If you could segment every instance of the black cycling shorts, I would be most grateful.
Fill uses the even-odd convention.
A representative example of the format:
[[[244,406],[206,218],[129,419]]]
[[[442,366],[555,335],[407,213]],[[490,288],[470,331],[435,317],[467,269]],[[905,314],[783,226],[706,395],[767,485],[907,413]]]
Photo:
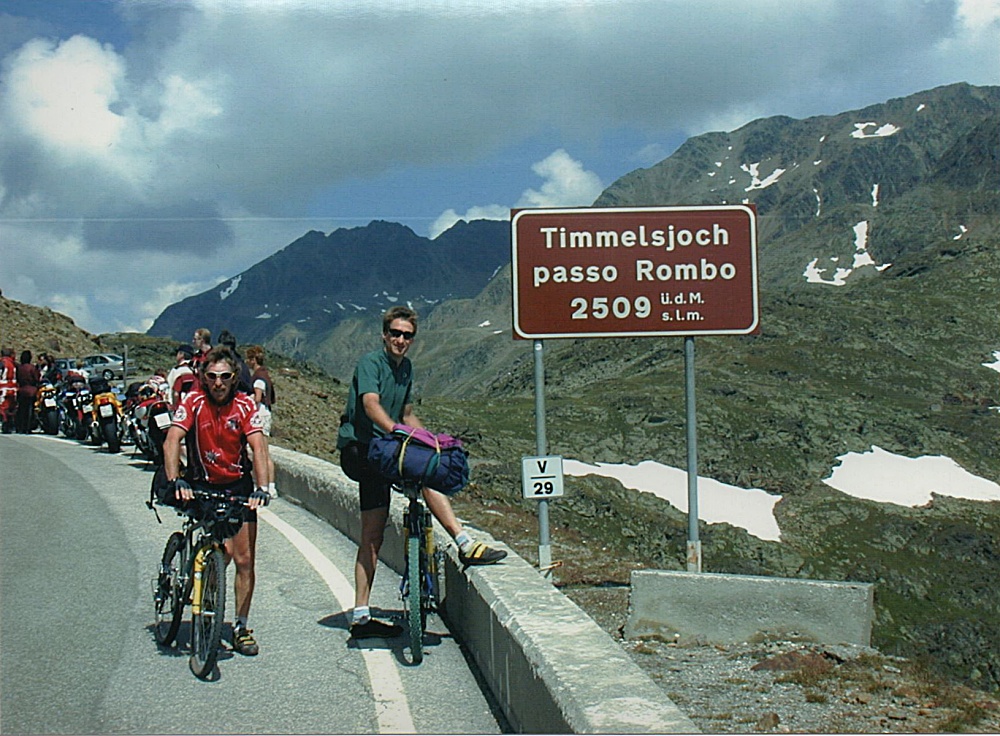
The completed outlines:
[[[361,511],[365,511],[390,507],[390,483],[367,461],[368,445],[353,442],[341,449],[340,461],[341,467],[347,476],[359,484],[359,502]]]
[[[238,481],[228,484],[214,484],[203,481],[190,481],[192,488],[204,490],[229,491],[235,497],[241,498],[244,502],[249,499],[249,495],[253,492],[254,482],[252,476],[245,476]],[[252,510],[243,505],[241,515],[244,523],[258,523],[257,510]]]

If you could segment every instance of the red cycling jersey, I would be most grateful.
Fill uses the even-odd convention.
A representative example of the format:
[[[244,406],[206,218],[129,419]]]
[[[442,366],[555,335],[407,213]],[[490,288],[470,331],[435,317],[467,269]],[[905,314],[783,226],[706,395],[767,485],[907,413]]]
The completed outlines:
[[[248,436],[262,431],[262,422],[253,399],[237,391],[229,403],[220,406],[211,401],[205,393],[198,391],[186,395],[175,411],[172,424],[184,430],[187,434],[186,438],[189,480],[201,480],[214,484],[231,484],[241,479],[249,468],[246,450]]]

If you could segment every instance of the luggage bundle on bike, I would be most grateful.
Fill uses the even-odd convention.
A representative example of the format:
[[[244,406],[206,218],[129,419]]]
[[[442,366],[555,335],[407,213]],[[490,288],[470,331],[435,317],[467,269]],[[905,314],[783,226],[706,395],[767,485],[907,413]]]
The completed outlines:
[[[469,483],[468,455],[459,439],[446,434],[435,434],[426,429],[395,424],[391,434],[373,439],[369,446],[368,461],[385,477],[396,484],[405,481],[415,482],[449,495],[455,495]]]

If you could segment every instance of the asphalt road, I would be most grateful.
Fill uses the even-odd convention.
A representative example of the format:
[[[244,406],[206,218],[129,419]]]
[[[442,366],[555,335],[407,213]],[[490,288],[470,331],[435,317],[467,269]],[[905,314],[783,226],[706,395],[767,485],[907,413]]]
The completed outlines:
[[[0,733],[244,733],[499,733],[503,729],[458,646],[439,619],[429,621],[423,664],[410,666],[404,639],[350,641],[346,613],[352,604],[354,545],[324,522],[281,498],[261,513],[258,543],[257,581],[250,621],[262,650],[256,658],[223,651],[215,682],[200,682],[189,671],[187,650],[161,650],[153,639],[151,582],[167,536],[182,524],[174,512],[160,508],[161,524],[145,505],[153,472],[127,446],[119,456],[66,439],[37,435],[0,435]],[[398,610],[398,575],[383,567],[377,575],[373,609]],[[233,572],[230,567],[227,619],[231,621]],[[186,646],[188,626],[185,620],[179,637]]]

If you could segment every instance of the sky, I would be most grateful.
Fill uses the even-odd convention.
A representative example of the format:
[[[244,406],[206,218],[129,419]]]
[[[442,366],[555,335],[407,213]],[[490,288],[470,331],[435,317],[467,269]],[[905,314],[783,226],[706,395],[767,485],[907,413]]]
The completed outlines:
[[[830,115],[953,82],[1000,84],[1000,0],[755,0],[380,0],[1,0],[0,5],[0,289],[5,297],[63,312],[88,332],[145,331],[166,306],[232,278],[312,229],[326,233],[380,219],[403,223],[420,235],[433,238],[459,219],[507,218],[511,207],[586,206],[620,176],[663,160],[691,135],[736,128],[758,117]]]

